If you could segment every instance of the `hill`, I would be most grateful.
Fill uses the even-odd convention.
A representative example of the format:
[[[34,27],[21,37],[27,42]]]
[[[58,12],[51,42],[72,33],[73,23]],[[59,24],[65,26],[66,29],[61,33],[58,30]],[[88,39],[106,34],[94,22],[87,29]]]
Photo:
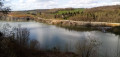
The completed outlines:
[[[48,9],[39,9],[33,10],[23,11],[19,11],[16,13],[20,12],[20,13],[18,14],[23,13],[26,15],[31,15],[35,17],[39,17],[47,19],[58,19],[67,20],[82,21],[97,22],[109,22],[120,23],[120,5],[115,5],[111,6],[104,6],[92,8],[62,8]],[[15,13],[17,12],[13,12]]]

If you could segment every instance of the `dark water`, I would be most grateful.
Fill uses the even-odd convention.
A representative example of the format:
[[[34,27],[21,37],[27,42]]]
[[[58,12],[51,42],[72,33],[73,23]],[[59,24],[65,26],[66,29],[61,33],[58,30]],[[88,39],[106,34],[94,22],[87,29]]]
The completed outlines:
[[[75,47],[77,42],[80,42],[85,39],[97,39],[97,42],[98,40],[101,44],[98,49],[99,53],[99,56],[102,57],[100,56],[105,57],[105,56],[112,57],[116,57],[117,54],[117,56],[119,55],[120,47],[120,36],[118,35],[117,35],[110,33],[104,33],[100,31],[82,31],[68,30],[64,28],[57,27],[52,25],[48,25],[36,22],[0,22],[0,25],[6,24],[7,23],[11,25],[12,27],[16,26],[21,25],[22,28],[26,28],[30,30],[30,36],[28,36],[32,39],[37,39],[35,40],[39,41],[40,45],[40,48],[45,49],[50,49],[56,47],[60,49],[61,51],[65,51],[67,49],[70,51],[75,51],[76,49]]]

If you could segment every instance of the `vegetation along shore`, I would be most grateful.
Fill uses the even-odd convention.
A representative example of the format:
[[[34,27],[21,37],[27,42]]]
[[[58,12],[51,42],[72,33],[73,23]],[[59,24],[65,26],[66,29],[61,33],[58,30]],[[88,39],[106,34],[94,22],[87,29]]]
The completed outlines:
[[[98,7],[86,9],[84,8],[66,8],[50,9],[39,9],[35,10],[23,11],[14,11],[9,14],[7,19],[9,20],[13,19],[15,20],[17,19],[22,20],[26,19],[24,20],[28,20],[30,19],[35,20],[39,22],[44,22],[50,24],[54,24],[58,25],[58,24],[71,26],[84,25],[99,26],[119,26],[120,24],[119,25],[120,21],[120,12],[119,8],[120,10],[120,5],[116,5],[112,6],[108,6]]]

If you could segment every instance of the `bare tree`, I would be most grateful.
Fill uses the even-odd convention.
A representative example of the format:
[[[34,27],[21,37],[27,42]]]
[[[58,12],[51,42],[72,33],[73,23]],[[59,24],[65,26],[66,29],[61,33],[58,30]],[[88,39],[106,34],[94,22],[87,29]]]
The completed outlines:
[[[5,7],[3,1],[5,0],[0,0],[0,20],[2,17],[6,17],[8,13],[9,13],[11,9],[9,7]]]
[[[89,37],[89,39],[85,39],[82,41],[78,41],[76,47],[76,51],[79,55],[81,57],[97,57],[98,51],[97,51],[99,46],[101,43],[95,39],[93,39]]]

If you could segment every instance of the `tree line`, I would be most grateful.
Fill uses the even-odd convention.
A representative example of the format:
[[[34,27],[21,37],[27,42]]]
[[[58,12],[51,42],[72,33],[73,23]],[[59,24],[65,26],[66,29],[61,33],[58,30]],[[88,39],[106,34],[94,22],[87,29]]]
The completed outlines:
[[[77,10],[79,11],[73,11],[77,9],[67,9],[66,12],[62,12],[64,13],[60,12],[62,13],[58,14],[59,11],[65,11],[65,9],[63,10],[59,10],[54,12],[51,10],[52,13],[46,13],[42,12],[39,16],[43,18],[52,19],[66,19],[64,20],[68,19],[67,20],[82,21],[87,21],[92,22],[90,21],[95,22],[110,22],[119,23],[120,21],[120,5],[117,5],[113,6],[107,6],[92,8],[82,10],[84,11]],[[50,12],[49,9],[48,11]]]

